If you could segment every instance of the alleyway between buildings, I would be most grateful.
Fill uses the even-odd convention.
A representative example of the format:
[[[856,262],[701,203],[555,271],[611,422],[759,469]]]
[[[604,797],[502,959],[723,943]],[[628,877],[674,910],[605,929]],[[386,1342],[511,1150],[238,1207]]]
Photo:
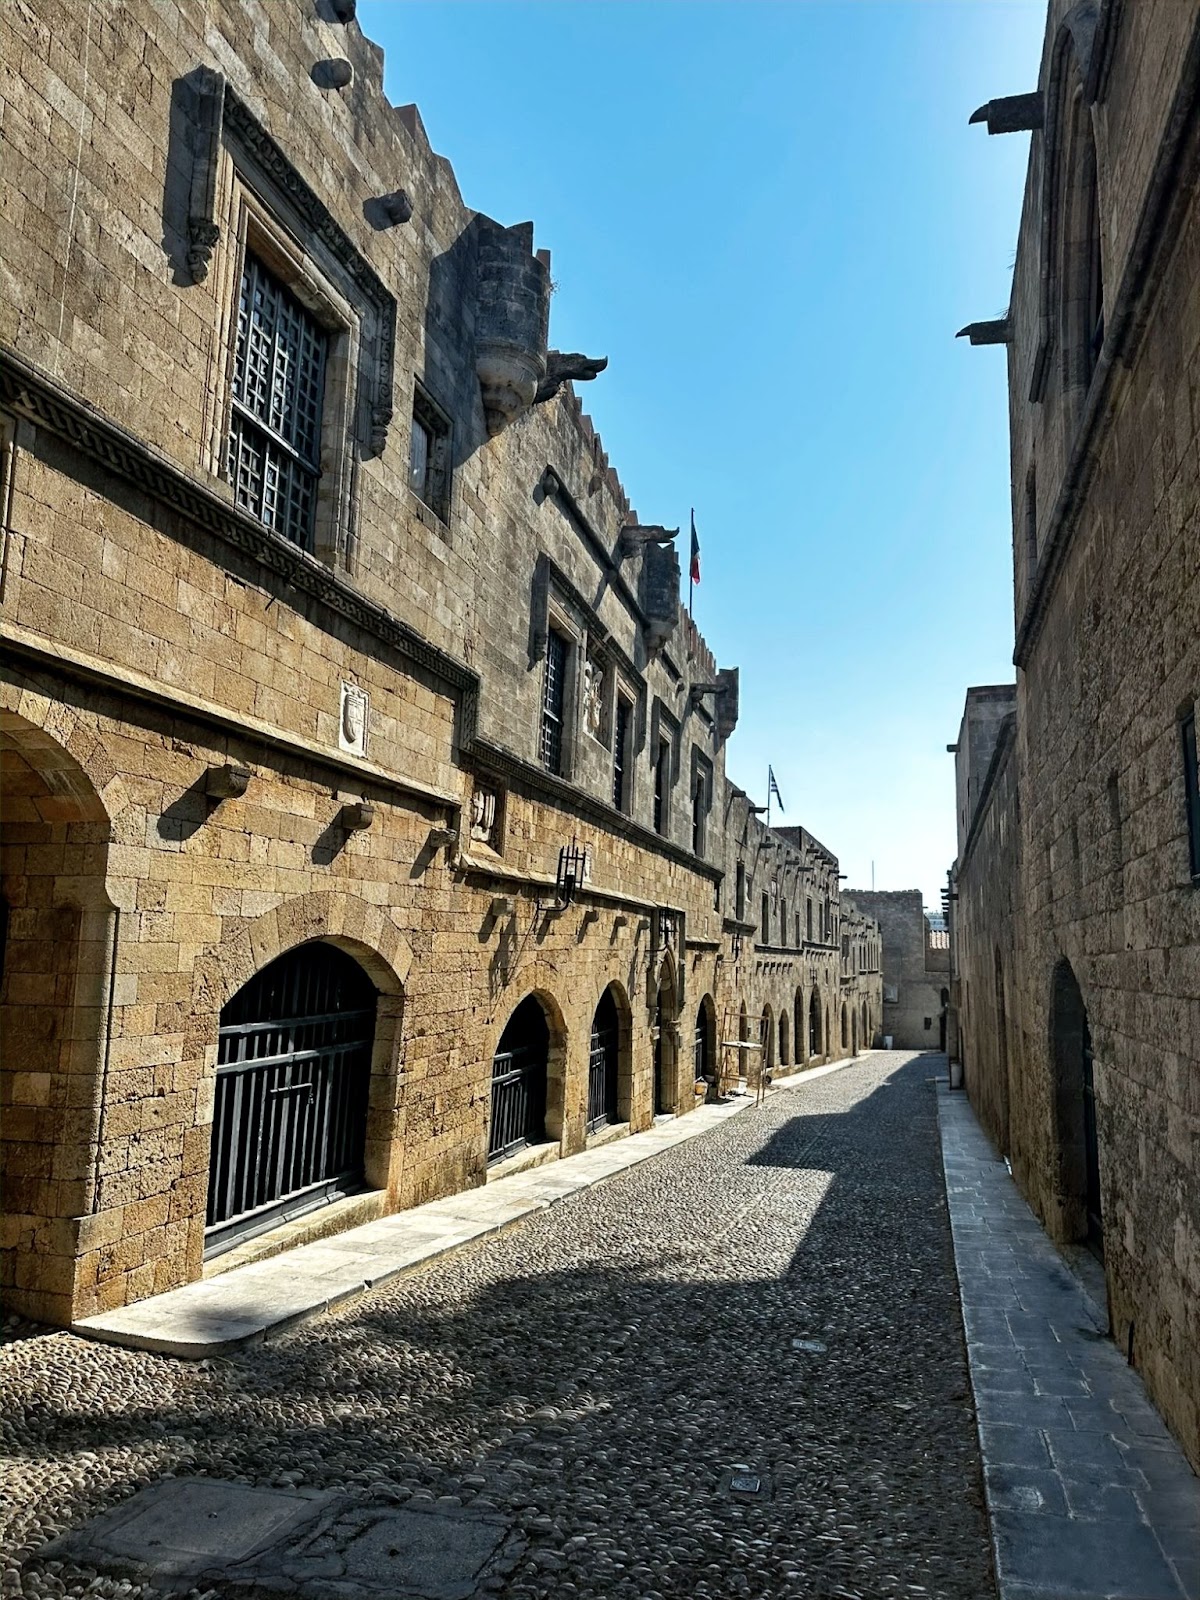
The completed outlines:
[[[498,1235],[457,1252],[272,1341],[198,1364],[86,1342],[63,1332],[20,1338],[1,1349],[0,1534],[6,1589],[31,1595],[140,1593],[87,1563],[19,1565],[45,1542],[168,1475],[231,1480],[290,1493],[333,1490],[358,1515],[383,1507],[428,1513],[449,1551],[473,1527],[501,1530],[482,1590],[512,1597],[794,1596],[979,1600],[996,1594],[939,1141],[935,1057],[879,1053],[813,1082],[773,1093],[765,1104]],[[461,1595],[434,1551],[432,1594]],[[973,1175],[965,1149],[954,1187]]]

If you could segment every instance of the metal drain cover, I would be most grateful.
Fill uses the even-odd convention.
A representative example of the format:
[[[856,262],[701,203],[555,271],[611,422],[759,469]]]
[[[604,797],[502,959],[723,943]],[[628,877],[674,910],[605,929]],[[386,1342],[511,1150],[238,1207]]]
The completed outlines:
[[[796,1351],[805,1353],[820,1354],[826,1353],[827,1347],[825,1343],[819,1340],[803,1338],[796,1338],[791,1341],[791,1348]]]

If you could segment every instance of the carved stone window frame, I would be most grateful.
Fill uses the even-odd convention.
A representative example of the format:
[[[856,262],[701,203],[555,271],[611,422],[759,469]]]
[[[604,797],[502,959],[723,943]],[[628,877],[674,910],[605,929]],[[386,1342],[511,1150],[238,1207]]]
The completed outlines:
[[[383,453],[393,412],[396,303],[393,295],[256,115],[221,73],[199,66],[185,80],[190,108],[190,171],[187,212],[187,266],[193,283],[203,282],[215,260],[225,383],[208,420],[203,450],[210,470],[227,480],[226,457],[238,297],[246,248],[256,252],[331,334],[322,433],[322,487],[319,491],[316,536],[318,555],[332,563],[353,567],[355,539],[355,492],[358,460]]]
[[[356,410],[361,325],[357,310],[289,235],[235,172],[231,176],[228,245],[220,270],[221,300],[221,345],[225,360],[224,378],[209,437],[209,468],[225,481],[229,480],[228,454],[241,282],[248,254],[255,256],[295,296],[327,335],[316,515],[314,521],[314,554],[331,566],[352,567],[354,551],[354,510],[358,457],[350,421]]]
[[[555,593],[548,596],[546,633],[557,633],[567,645],[564,667],[563,706],[560,777],[569,781],[574,779],[577,767],[576,746],[582,719],[582,672],[581,663],[586,644],[586,632]],[[539,730],[542,700],[540,691],[538,698]],[[543,648],[543,673],[545,669],[545,652]]]

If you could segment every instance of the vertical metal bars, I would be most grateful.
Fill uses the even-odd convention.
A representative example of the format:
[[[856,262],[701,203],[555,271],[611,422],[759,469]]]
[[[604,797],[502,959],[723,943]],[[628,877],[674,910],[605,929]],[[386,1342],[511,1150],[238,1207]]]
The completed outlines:
[[[618,1075],[620,1028],[618,1011],[610,990],[606,990],[599,1003],[594,1016],[590,1041],[587,1128],[589,1133],[618,1120]]]
[[[285,1214],[311,1207],[362,1182],[376,990],[357,963],[333,946],[316,942],[287,953],[254,977],[225,1007],[221,1016],[205,1245],[212,1254]]]
[[[319,465],[327,336],[293,294],[253,255],[246,253],[240,293],[228,467],[237,503],[270,527],[304,548],[312,549]]]
[[[567,645],[562,636],[551,630],[547,636],[540,747],[541,762],[551,773],[560,774],[562,769],[563,724],[565,696],[565,674]]]

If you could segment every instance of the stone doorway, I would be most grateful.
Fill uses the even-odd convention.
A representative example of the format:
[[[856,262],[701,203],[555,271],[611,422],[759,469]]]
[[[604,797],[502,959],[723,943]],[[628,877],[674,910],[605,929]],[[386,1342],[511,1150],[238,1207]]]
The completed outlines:
[[[1068,1240],[1084,1242],[1100,1257],[1103,1253],[1103,1221],[1092,1037],[1083,995],[1070,963],[1065,957],[1055,969],[1051,989],[1050,1045],[1054,1082],[1055,1121],[1058,1150],[1058,1181],[1062,1231]]]

